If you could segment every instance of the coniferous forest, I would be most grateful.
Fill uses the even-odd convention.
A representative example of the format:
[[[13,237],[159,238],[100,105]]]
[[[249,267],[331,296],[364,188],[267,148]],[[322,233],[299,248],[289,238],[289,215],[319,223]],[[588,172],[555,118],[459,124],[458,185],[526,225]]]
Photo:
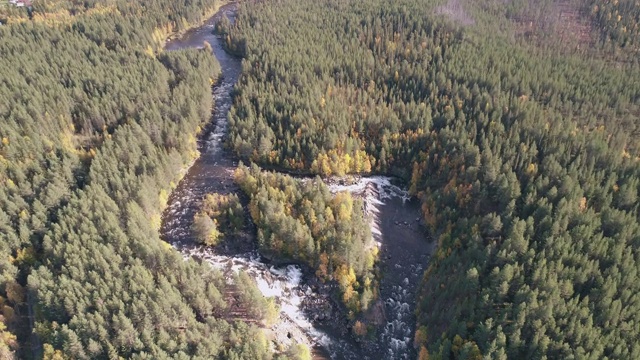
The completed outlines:
[[[159,239],[160,213],[183,168],[197,155],[195,140],[200,127],[210,118],[212,105],[211,88],[221,70],[210,52],[194,50],[171,52],[158,52],[166,35],[199,23],[221,4],[214,1],[182,2],[166,1],[34,2],[31,17],[24,9],[2,8],[4,26],[0,26],[0,133],[2,140],[0,152],[0,288],[2,311],[0,352],[2,358],[90,359],[107,358],[270,358],[263,335],[256,327],[227,318],[223,295],[226,284],[221,273],[204,264],[184,260],[175,250]],[[250,282],[244,288],[255,293]]]
[[[230,52],[242,58],[242,74],[235,88],[226,143],[229,151],[252,166],[239,166],[234,175],[242,195],[207,195],[192,228],[199,241],[211,246],[253,221],[260,252],[307,265],[321,281],[336,281],[342,302],[351,313],[365,311],[378,295],[377,254],[361,201],[346,193],[330,194],[321,177],[380,174],[398,176],[421,202],[422,218],[438,247],[421,279],[413,344],[420,359],[640,359],[640,124],[639,3],[631,0],[397,0],[270,0],[240,2],[236,19],[216,26]],[[224,295],[229,283],[221,272],[203,263],[186,260],[159,236],[162,210],[188,164],[198,156],[196,140],[212,114],[211,88],[222,71],[214,56],[206,50],[161,51],[167,37],[204,22],[221,4],[216,0],[145,0],[33,1],[31,8],[0,5],[0,358],[92,359],[121,358],[188,358],[269,359],[274,356],[259,325],[232,318]],[[243,272],[233,279],[240,291],[238,297],[258,323],[272,323],[276,309]],[[262,170],[257,166],[319,177],[298,181],[290,176]]]
[[[324,175],[352,173],[390,173],[405,177],[413,194],[421,198],[424,218],[439,248],[423,277],[417,312],[418,324],[414,343],[421,358],[640,358],[640,336],[640,235],[638,197],[640,173],[639,141],[640,69],[637,62],[637,2],[546,1],[541,8],[537,2],[515,1],[506,6],[498,1],[295,1],[281,0],[243,6],[236,23],[218,30],[227,35],[229,49],[246,57],[231,116],[229,145],[240,157],[271,166]],[[560,21],[539,9],[560,11]]]

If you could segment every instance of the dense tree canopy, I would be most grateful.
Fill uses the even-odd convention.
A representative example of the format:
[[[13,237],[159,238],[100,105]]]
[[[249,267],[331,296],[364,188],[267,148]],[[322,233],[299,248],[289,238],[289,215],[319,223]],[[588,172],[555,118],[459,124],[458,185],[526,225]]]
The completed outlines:
[[[637,57],[640,44],[640,2],[629,0],[599,0],[597,1],[592,1],[591,13],[599,26],[605,41],[610,40],[616,45],[625,48],[630,48]]]
[[[261,330],[230,317],[224,295],[228,288],[221,273],[204,264],[186,261],[159,237],[160,214],[185,165],[197,155],[195,137],[201,125],[210,118],[212,106],[211,85],[220,73],[220,66],[210,52],[195,50],[156,52],[167,33],[197,23],[220,4],[214,1],[174,1],[34,2],[34,19],[17,19],[15,9],[3,8],[3,13],[10,22],[0,27],[0,120],[0,252],[0,303],[3,308],[0,329],[0,355],[8,359],[18,351],[21,357],[90,359],[105,358],[271,358],[270,352]],[[256,310],[255,318],[270,316],[267,303],[254,307],[256,288],[252,281],[243,281],[241,303]],[[69,12],[64,19],[51,12],[62,9]]]
[[[199,241],[210,246],[215,245],[222,236],[227,235],[232,235],[243,229],[244,225],[244,211],[236,194],[225,195],[214,193],[206,195],[200,207],[200,211],[194,216],[193,229],[194,234]]]
[[[398,1],[295,1],[281,0],[243,6],[235,25],[220,26],[232,50],[246,57],[231,116],[229,145],[239,156],[268,165],[321,174],[391,172],[405,175],[413,192],[423,200],[424,216],[440,246],[425,275],[419,300],[416,342],[422,357],[442,358],[545,358],[640,358],[640,281],[640,230],[638,193],[640,184],[639,131],[640,69],[632,56],[624,62],[614,61],[607,47],[560,52],[561,43],[534,47],[511,35],[521,26],[516,18],[534,9],[521,3],[497,12],[494,1],[466,2]],[[569,10],[588,20],[590,3]],[[605,2],[600,11],[628,2]],[[577,2],[547,2],[553,6],[568,6]]]
[[[402,175],[422,202],[424,218],[440,246],[424,275],[418,302],[415,342],[421,358],[640,358],[640,225],[638,193],[640,189],[640,68],[637,61],[638,5],[633,1],[504,1],[364,0],[276,0],[242,4],[236,23],[224,22],[216,29],[226,37],[228,49],[245,58],[230,117],[228,145],[238,156],[267,166],[323,175],[378,172]],[[196,155],[195,134],[209,117],[212,104],[210,87],[220,70],[215,58],[203,51],[159,52],[166,35],[202,21],[218,4],[214,1],[34,1],[32,11],[10,7],[0,8],[0,120],[0,306],[0,355],[88,358],[271,358],[265,339],[257,328],[231,317],[224,294],[232,290],[255,317],[268,323],[277,311],[272,301],[262,298],[246,275],[239,274],[229,286],[218,271],[183,259],[157,236],[161,212],[182,168]],[[344,303],[353,311],[365,309],[377,290],[372,270],[376,255],[360,203],[346,194],[331,195],[320,180],[301,181],[253,168],[240,167],[235,178],[249,198],[261,250],[309,264],[322,279],[338,281]],[[213,229],[231,229],[239,209],[232,200],[213,197],[193,227],[207,238]],[[303,350],[291,348],[291,357],[305,357]]]
[[[235,178],[242,190],[250,196],[249,210],[252,218],[258,229],[258,243],[263,253],[276,255],[277,257],[304,262],[316,270],[318,277],[323,280],[334,280],[338,283],[343,302],[354,314],[367,308],[376,295],[375,279],[372,271],[377,255],[377,248],[373,242],[368,222],[364,214],[362,200],[353,199],[348,192],[342,192],[333,196],[325,185],[320,179],[305,181],[297,180],[287,175],[264,172],[254,165],[250,168],[241,166],[236,170]]]

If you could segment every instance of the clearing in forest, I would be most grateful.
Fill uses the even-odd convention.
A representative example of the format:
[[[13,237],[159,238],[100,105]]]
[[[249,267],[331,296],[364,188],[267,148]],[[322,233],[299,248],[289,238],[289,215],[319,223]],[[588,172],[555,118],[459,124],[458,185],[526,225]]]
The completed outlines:
[[[589,46],[593,43],[592,32],[593,32],[592,21],[579,5],[568,0],[560,0],[551,2],[542,6],[541,8],[530,4],[529,8],[532,11],[522,11],[521,13],[511,17],[511,20],[515,23],[516,35],[523,36],[529,40],[536,42],[538,41],[549,40],[548,36],[552,36],[555,43],[561,44],[566,48],[568,47],[578,49]]]
[[[448,0],[447,4],[436,7],[435,12],[438,15],[444,15],[448,17],[453,21],[458,23],[464,26],[467,26],[475,24],[475,21],[466,11],[462,0]]]

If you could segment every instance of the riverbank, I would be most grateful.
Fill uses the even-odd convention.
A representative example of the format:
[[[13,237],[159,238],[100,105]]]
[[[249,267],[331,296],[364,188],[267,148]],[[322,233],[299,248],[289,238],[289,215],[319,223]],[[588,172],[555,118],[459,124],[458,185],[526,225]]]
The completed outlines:
[[[203,11],[201,20],[197,23],[191,24],[186,28],[177,32],[174,24],[168,24],[163,28],[157,28],[154,32],[154,37],[161,39],[158,50],[165,49],[168,43],[172,40],[178,39],[184,36],[190,31],[192,31],[201,27],[215,18],[222,8],[226,6],[237,6],[237,1],[224,0],[218,2],[210,9]]]
[[[371,230],[380,250],[376,268],[379,280],[379,298],[362,316],[363,321],[374,328],[373,335],[362,340],[363,351],[372,358],[397,359],[412,359],[417,355],[412,345],[415,322],[414,310],[420,280],[436,244],[428,239],[426,227],[422,220],[419,200],[409,195],[402,180],[384,176],[354,177],[348,179],[334,178],[329,180],[329,186],[332,192],[347,191],[363,199],[366,213],[371,219]]]

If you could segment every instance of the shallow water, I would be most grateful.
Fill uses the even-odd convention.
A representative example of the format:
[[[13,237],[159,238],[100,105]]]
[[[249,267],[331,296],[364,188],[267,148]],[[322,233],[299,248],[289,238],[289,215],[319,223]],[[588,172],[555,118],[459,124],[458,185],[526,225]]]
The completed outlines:
[[[393,178],[381,176],[359,178],[354,184],[342,184],[338,181],[331,181],[329,187],[332,192],[347,191],[364,199],[365,211],[370,217],[373,237],[380,247],[379,263],[382,275],[380,290],[380,297],[384,304],[385,324],[379,331],[376,345],[364,353],[367,358],[378,359],[411,359],[417,357],[412,344],[416,318],[414,314],[416,293],[421,278],[435,244],[427,242],[423,227],[420,220],[420,205],[417,199],[413,199]]]

